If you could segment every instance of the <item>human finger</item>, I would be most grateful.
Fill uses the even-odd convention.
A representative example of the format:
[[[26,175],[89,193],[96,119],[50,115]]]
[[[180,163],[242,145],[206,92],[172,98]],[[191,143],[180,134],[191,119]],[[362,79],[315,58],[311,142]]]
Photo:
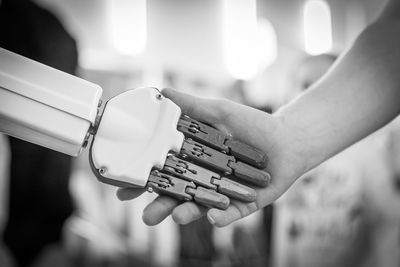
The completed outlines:
[[[181,205],[177,206],[173,211],[172,213],[172,217],[176,223],[181,224],[187,224],[198,219],[203,216],[204,216],[208,209],[202,206],[200,206],[193,202],[186,202]]]
[[[250,203],[246,203],[238,201],[232,201],[230,205],[226,210],[214,209],[210,209],[207,213],[207,217],[210,222],[214,225],[218,227],[223,227],[248,215],[267,205],[271,204],[274,201],[284,192],[284,189],[279,189],[279,186],[276,186],[276,182],[273,182],[266,188],[257,191],[257,201]]]
[[[163,95],[171,100],[181,108],[183,114],[187,115],[196,119],[202,121],[212,124],[219,123],[223,114],[223,105],[219,102],[222,100],[209,99],[201,98],[180,92],[176,90],[168,88],[162,90]]]
[[[249,203],[245,203],[236,201],[232,201],[231,205],[225,210],[214,209],[210,209],[207,213],[207,218],[210,223],[218,227],[223,227],[228,225],[233,222],[238,220],[258,210],[258,208],[255,202]]]
[[[157,198],[147,205],[143,211],[142,220],[143,218],[144,223],[150,226],[156,225],[157,224],[163,221],[166,217],[170,215],[175,207],[179,205],[179,201],[173,198],[166,196],[158,196]]]

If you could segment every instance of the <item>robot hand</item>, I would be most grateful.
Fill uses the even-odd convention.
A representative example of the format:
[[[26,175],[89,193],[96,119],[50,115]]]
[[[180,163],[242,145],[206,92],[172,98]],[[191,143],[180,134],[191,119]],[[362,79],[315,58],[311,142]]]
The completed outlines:
[[[142,88],[125,92],[109,100],[101,113],[99,112],[102,89],[97,85],[54,69],[0,48],[0,131],[18,138],[73,156],[78,156],[90,141],[91,135],[90,162],[93,170],[100,181],[122,187],[139,187],[188,201],[193,200],[203,205],[225,209],[229,204],[229,197],[249,202],[254,201],[256,196],[255,190],[245,184],[257,186],[267,186],[270,180],[270,175],[262,170],[266,166],[267,156],[262,152],[236,140],[214,128],[183,115],[179,107],[154,88]]]
[[[93,171],[100,181],[122,187],[146,187],[148,191],[168,195],[183,201],[194,201],[202,205],[224,209],[228,207],[231,198],[247,202],[255,201],[256,195],[255,190],[248,186],[266,187],[270,181],[270,175],[263,170],[267,163],[267,156],[261,151],[235,140],[230,136],[212,127],[181,114],[178,106],[162,96],[156,88],[141,88],[126,92],[110,100],[106,105],[91,147],[90,159]]]

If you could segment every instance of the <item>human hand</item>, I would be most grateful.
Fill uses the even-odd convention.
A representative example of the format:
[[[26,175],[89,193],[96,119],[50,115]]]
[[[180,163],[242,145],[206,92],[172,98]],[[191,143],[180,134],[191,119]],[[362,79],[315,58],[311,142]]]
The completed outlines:
[[[200,121],[207,123],[224,132],[231,134],[236,139],[258,148],[268,154],[270,160],[266,170],[272,175],[272,181],[267,188],[257,189],[257,198],[255,202],[248,203],[232,200],[229,206],[226,210],[214,209],[208,209],[193,202],[186,202],[182,203],[168,196],[159,196],[144,209],[143,216],[144,222],[149,225],[155,225],[171,214],[174,220],[180,224],[185,224],[202,217],[206,212],[209,221],[217,226],[224,226],[249,214],[269,204],[280,196],[296,179],[302,168],[301,160],[292,153],[297,146],[291,147],[289,144],[294,142],[286,142],[291,138],[286,138],[289,134],[285,130],[281,119],[249,107],[225,100],[203,99],[191,96],[169,89],[165,89],[162,94],[173,101],[182,109],[182,113]],[[146,190],[144,189],[123,188],[118,190],[117,195],[122,200],[134,199]]]

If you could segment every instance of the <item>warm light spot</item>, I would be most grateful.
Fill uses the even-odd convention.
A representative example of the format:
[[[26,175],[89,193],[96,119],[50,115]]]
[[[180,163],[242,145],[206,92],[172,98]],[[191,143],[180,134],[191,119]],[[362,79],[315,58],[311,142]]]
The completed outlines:
[[[308,54],[315,55],[324,53],[329,52],[332,48],[332,34],[331,15],[330,8],[327,2],[323,0],[309,0],[304,4],[303,16],[303,20],[304,40],[305,50]]]
[[[269,20],[263,19],[257,22],[256,0],[223,0],[223,19],[224,51],[225,61],[229,74],[236,79],[247,80],[253,78],[262,69],[273,63],[277,55],[277,40],[275,32]]]
[[[107,9],[109,22],[110,38],[115,50],[119,53],[129,55],[135,55],[144,51],[146,47],[147,31],[147,15],[146,0],[107,0]]]
[[[268,19],[263,18],[258,20],[257,31],[257,37],[258,41],[256,43],[258,46],[256,50],[258,53],[258,69],[260,72],[275,62],[278,54],[277,49],[278,51],[277,44],[277,38],[276,33],[273,26]]]

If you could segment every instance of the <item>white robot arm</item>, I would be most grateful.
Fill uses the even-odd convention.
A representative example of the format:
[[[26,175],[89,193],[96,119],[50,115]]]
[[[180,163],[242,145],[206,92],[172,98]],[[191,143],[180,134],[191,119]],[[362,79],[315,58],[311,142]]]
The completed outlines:
[[[15,54],[0,47],[0,131],[24,140],[44,146],[69,155],[76,156],[80,153],[90,127],[94,124],[97,114],[97,106],[103,90],[96,85]]]
[[[99,111],[102,90],[99,86],[0,48],[0,132],[76,157],[88,145],[89,137],[93,135],[90,147],[90,161],[93,171],[100,181],[122,187],[145,187],[160,194],[166,194],[185,201],[193,200],[201,204],[225,209],[229,204],[229,197],[249,202],[255,201],[255,190],[225,177],[230,176],[243,179],[256,186],[266,186],[270,180],[269,174],[261,170],[266,164],[266,155],[259,151],[235,140],[211,127],[181,114],[180,108],[154,88],[143,88],[127,91],[107,101],[101,115]]]

